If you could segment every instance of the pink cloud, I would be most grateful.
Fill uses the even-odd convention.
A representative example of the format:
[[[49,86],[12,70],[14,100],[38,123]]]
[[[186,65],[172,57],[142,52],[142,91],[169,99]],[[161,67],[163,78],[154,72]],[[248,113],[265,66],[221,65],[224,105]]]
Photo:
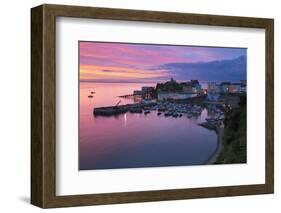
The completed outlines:
[[[156,72],[159,66],[170,63],[179,63],[202,62],[232,58],[239,53],[234,48],[213,48],[205,47],[183,46],[170,45],[136,44],[120,43],[98,42],[80,42],[80,65],[84,66],[88,65],[92,66],[107,67],[116,67],[120,70],[129,68],[133,70],[143,70],[151,75],[149,72]]]

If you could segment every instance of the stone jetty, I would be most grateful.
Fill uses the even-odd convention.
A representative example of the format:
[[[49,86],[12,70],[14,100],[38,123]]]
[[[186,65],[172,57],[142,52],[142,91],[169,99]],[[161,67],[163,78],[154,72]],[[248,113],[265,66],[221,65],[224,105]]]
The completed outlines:
[[[158,104],[153,102],[151,103],[140,103],[130,104],[115,106],[104,107],[94,108],[93,113],[96,116],[100,115],[103,116],[108,116],[117,115],[128,112],[129,111],[133,113],[142,113],[143,110],[147,107],[152,107]]]

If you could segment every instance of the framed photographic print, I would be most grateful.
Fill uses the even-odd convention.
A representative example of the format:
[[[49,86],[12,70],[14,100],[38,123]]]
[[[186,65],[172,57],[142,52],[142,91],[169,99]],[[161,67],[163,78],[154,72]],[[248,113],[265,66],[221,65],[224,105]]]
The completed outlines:
[[[155,201],[273,193],[274,189],[274,40],[274,19],[192,14],[56,5],[42,5],[31,9],[31,92],[32,128],[31,153],[31,203],[42,208]]]

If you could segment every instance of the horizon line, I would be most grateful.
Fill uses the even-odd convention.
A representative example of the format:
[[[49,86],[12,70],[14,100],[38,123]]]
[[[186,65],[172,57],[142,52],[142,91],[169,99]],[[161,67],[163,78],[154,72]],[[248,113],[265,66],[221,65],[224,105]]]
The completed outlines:
[[[162,80],[148,82],[146,81],[104,81],[88,80],[79,80],[79,82],[90,83],[157,83],[155,84],[159,83],[168,82],[170,81],[170,79],[168,80]],[[189,81],[193,80],[197,80],[202,83],[220,82],[232,82],[234,83],[239,81],[235,80],[237,81],[225,80],[216,80],[218,81],[210,80],[210,81],[195,79],[191,79],[179,80],[173,79],[177,82],[181,82],[180,83]],[[242,81],[247,81],[247,79],[240,79],[239,82]]]

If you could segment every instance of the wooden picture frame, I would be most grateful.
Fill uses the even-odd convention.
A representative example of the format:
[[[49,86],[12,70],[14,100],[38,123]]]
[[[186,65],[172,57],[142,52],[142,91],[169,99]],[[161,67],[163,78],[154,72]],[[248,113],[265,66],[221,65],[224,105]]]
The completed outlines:
[[[99,8],[74,6],[52,5],[42,5],[31,9],[31,126],[31,204],[44,208],[75,206],[109,204],[155,201],[172,200],[226,196],[261,194],[273,193],[274,189],[274,23],[273,19],[240,17],[211,15],[206,15],[164,12],[119,9]],[[185,24],[258,28],[265,29],[266,39],[266,111],[266,169],[265,184],[200,188],[131,192],[60,196],[56,196],[56,79],[56,17],[88,18],[118,20]]]

